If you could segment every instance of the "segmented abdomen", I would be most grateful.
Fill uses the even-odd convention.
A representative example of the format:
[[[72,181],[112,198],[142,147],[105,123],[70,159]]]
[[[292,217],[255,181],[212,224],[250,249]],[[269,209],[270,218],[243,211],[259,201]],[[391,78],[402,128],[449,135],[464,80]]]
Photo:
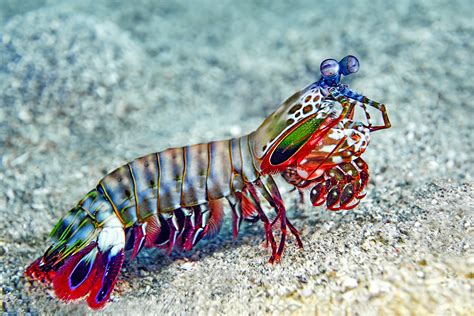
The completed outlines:
[[[96,189],[90,192],[80,204],[90,215],[96,218],[99,224],[113,214],[117,215],[125,227],[129,227],[136,223],[144,222],[149,217],[156,214],[161,215],[171,214],[177,209],[199,205],[228,196],[232,193],[241,191],[245,182],[253,182],[259,177],[259,173],[255,168],[249,144],[249,137],[245,136],[241,138],[169,149],[138,158],[131,162],[114,170],[102,179]]]

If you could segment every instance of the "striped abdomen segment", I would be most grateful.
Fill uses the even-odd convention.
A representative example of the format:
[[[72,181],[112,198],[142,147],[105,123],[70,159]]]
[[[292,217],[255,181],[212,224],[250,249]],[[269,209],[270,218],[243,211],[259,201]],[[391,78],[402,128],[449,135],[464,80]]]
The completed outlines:
[[[234,192],[239,192],[243,187],[245,182],[253,182],[260,176],[254,165],[248,135],[241,138],[169,149],[162,152],[150,154],[139,158],[115,170],[103,178],[100,182],[97,190],[104,195],[124,225],[128,227],[144,221],[152,215],[157,214],[161,215],[170,214],[175,210],[184,207],[190,207],[207,203],[227,196]]]

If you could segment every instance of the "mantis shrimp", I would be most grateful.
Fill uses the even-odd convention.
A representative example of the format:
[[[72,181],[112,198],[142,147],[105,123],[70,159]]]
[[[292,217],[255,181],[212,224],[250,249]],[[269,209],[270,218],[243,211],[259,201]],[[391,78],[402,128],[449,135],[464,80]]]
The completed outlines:
[[[112,171],[56,224],[51,233],[51,243],[48,249],[26,269],[25,275],[32,279],[51,283],[58,298],[65,301],[85,299],[91,308],[100,309],[106,304],[116,284],[126,253],[133,259],[142,248],[159,247],[171,252],[175,247],[190,251],[203,237],[210,238],[217,234],[222,226],[224,199],[228,202],[231,208],[233,236],[237,237],[242,220],[263,222],[267,242],[271,247],[270,262],[278,262],[284,250],[288,229],[294,237],[299,247],[303,247],[298,232],[286,215],[286,209],[274,177],[279,174],[302,194],[309,189],[312,204],[316,206],[325,203],[330,210],[350,209],[356,206],[364,196],[368,180],[368,167],[361,157],[369,142],[371,132],[390,127],[388,116],[384,105],[355,92],[341,83],[341,77],[357,72],[360,65],[356,57],[349,55],[338,61],[328,58],[321,63],[321,78],[290,97],[262,123],[256,131],[238,138],[169,149],[138,158]],[[371,107],[381,112],[384,125],[373,125],[367,107]],[[276,213],[274,218],[268,217],[261,204],[263,197]],[[366,122],[354,120],[355,106],[364,109]],[[278,245],[273,232],[278,229],[280,233]]]

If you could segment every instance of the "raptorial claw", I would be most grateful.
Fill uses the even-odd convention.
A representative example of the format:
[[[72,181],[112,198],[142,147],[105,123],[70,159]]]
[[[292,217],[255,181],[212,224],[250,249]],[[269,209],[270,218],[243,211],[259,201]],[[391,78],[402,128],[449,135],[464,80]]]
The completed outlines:
[[[358,205],[361,199],[365,197],[369,174],[367,164],[359,157],[350,163],[344,162],[329,168],[319,177],[311,180],[303,179],[299,181],[292,172],[292,178],[293,184],[301,191],[306,188],[310,188],[310,200],[314,206],[319,206],[325,203],[328,209],[332,211],[345,210],[351,209]]]

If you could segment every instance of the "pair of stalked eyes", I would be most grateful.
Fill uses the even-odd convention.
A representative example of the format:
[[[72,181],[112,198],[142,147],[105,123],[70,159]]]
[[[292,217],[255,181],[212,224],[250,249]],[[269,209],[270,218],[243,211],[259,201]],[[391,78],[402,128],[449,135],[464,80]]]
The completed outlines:
[[[358,59],[354,56],[348,55],[338,62],[334,59],[327,59],[322,62],[320,66],[320,70],[322,75],[326,78],[330,78],[335,76],[344,75],[346,76],[350,74],[355,73],[359,70],[359,63]]]

